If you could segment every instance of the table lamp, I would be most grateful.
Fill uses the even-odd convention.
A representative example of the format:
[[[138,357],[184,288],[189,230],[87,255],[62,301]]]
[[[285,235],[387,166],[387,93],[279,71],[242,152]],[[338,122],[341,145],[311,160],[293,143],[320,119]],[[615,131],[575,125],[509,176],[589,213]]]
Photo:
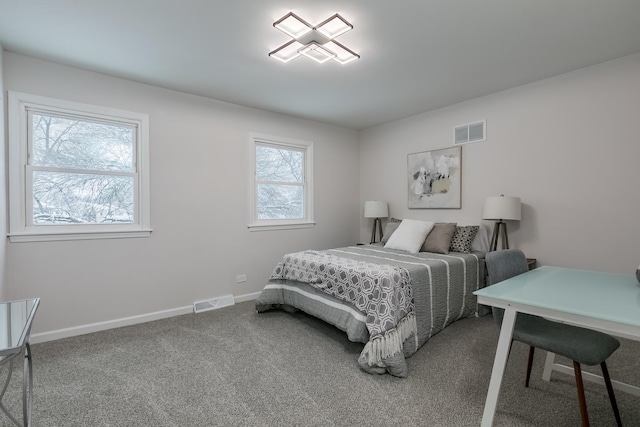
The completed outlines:
[[[495,196],[487,197],[484,204],[482,218],[486,220],[497,220],[494,228],[490,245],[490,251],[497,251],[497,243],[502,231],[502,249],[508,249],[509,247],[506,223],[503,220],[510,220],[521,221],[521,201],[519,197],[512,197],[501,195]]]
[[[388,217],[388,206],[386,202],[380,201],[366,201],[364,207],[364,218],[375,218],[374,221],[372,230],[371,241],[370,243],[376,243],[376,227],[377,225],[380,235],[380,239],[382,239],[382,227],[380,218],[384,218]]]

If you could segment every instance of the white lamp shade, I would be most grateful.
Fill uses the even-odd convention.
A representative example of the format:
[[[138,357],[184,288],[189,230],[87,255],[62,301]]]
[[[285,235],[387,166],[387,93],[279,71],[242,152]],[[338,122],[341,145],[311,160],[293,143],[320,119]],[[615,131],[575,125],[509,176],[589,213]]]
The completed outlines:
[[[512,220],[521,221],[521,201],[519,197],[499,196],[493,196],[491,197],[487,197],[484,204],[483,213],[482,218],[488,220]]]
[[[388,206],[386,202],[382,201],[366,201],[364,207],[364,218],[384,218],[388,217]]]

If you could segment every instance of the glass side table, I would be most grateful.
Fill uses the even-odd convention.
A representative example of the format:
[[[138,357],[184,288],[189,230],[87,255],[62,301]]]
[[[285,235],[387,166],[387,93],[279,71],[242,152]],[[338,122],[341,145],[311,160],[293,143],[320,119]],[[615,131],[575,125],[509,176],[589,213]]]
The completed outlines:
[[[33,390],[32,360],[29,340],[31,331],[31,326],[40,302],[39,298],[28,299],[5,302],[0,302],[0,368],[7,367],[8,371],[5,382],[0,393],[0,408],[11,420],[15,425],[27,427],[31,422]],[[12,374],[14,361],[24,350],[23,373],[23,391],[22,395],[23,407],[23,421],[22,425],[9,411],[1,401],[8,387]]]

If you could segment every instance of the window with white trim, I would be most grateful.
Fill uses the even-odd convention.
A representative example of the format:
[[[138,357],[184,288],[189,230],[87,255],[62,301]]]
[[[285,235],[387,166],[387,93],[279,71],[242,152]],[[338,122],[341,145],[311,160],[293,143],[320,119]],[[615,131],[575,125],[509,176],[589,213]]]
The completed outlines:
[[[149,220],[148,137],[148,115],[65,101],[9,91],[9,163],[10,241],[35,241],[148,236],[151,230]]]
[[[312,184],[313,144],[309,142],[267,136],[251,135],[251,165],[252,171],[250,228],[255,229],[292,228],[313,226],[313,189]]]

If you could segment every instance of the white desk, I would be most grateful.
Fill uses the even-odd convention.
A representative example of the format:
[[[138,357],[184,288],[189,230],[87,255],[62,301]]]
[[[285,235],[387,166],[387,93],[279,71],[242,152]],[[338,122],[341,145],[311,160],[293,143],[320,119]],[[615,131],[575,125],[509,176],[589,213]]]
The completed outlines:
[[[474,292],[478,297],[478,303],[506,309],[501,329],[481,426],[492,426],[502,380],[506,365],[517,312],[527,313],[606,332],[610,334],[640,341],[640,289],[635,276],[544,266]]]

